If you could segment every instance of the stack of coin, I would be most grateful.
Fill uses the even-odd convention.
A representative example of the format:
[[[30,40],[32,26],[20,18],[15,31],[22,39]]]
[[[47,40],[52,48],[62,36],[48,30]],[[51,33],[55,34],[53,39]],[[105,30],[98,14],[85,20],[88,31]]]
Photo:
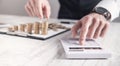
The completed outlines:
[[[16,25],[13,27],[14,31],[18,31],[18,26]]]
[[[12,32],[17,31],[26,32],[30,34],[33,34],[31,33],[36,34],[47,35],[48,33],[48,29],[55,31],[58,31],[58,29],[68,29],[68,28],[60,24],[54,23],[49,23],[48,25],[48,21],[43,21],[45,22],[40,22],[42,23],[38,22],[33,23],[21,24],[20,23],[19,28],[18,30],[18,26],[16,25],[13,26],[8,28],[8,31]]]
[[[42,23],[42,27],[41,32],[42,35],[47,35],[48,33],[48,22],[46,21]]]
[[[31,34],[32,33],[32,29],[33,25],[32,23],[28,23],[27,26],[26,30],[27,28],[27,33]]]
[[[10,32],[14,32],[13,28],[12,27],[8,27],[8,31]]]
[[[38,29],[40,29],[39,26],[39,22],[35,22],[34,25],[34,34],[39,34],[40,30]]]
[[[41,31],[42,28],[42,23],[39,23],[39,27]]]
[[[21,32],[25,32],[25,29],[26,25],[24,24],[20,24],[20,30]]]

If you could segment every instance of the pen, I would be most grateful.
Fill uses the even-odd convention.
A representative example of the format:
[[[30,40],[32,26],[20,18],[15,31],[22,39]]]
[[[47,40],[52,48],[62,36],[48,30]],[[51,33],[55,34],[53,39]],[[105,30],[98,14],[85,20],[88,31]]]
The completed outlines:
[[[62,21],[59,23],[68,24],[75,24],[75,22],[70,22]]]

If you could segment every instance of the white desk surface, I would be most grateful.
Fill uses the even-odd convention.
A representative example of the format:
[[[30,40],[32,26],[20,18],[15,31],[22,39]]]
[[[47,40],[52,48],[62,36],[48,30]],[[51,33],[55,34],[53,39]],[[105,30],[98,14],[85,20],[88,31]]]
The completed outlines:
[[[111,51],[112,53],[112,57],[108,59],[95,59],[91,60],[83,59],[66,59],[63,54],[62,55],[63,50],[60,43],[58,39],[63,38],[65,36],[70,35],[67,33],[65,33],[57,36],[53,38],[49,39],[45,41],[29,39],[25,38],[17,37],[13,36],[3,35],[0,34],[0,66],[120,66],[120,23],[111,22],[111,26],[105,38],[104,39],[100,39],[101,43],[102,43],[103,47]],[[19,16],[4,15],[0,15],[0,22],[13,23],[18,23],[31,22],[39,20],[38,18],[34,18]],[[53,19],[50,21],[57,21],[59,20]]]

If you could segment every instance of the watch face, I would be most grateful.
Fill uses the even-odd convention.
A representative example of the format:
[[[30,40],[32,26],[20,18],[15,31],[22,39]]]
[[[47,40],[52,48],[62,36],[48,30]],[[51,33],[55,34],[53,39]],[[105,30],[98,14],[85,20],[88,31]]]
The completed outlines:
[[[103,13],[107,12],[106,9],[102,8],[103,7],[98,7],[97,9],[96,7],[96,12],[101,14],[105,14]]]
[[[100,7],[96,7],[98,8],[95,8],[95,12],[100,14],[103,15],[108,21],[111,17],[111,15],[109,11],[104,8]]]

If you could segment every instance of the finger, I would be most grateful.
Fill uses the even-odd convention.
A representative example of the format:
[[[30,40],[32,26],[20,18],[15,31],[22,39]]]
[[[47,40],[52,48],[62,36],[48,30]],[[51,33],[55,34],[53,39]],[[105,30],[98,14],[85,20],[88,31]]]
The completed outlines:
[[[25,9],[30,17],[31,15],[32,17],[31,11],[28,7],[28,4],[27,6],[26,4]]]
[[[33,0],[34,7],[35,15],[38,17],[40,17],[39,14],[40,16],[38,8],[38,3],[37,5],[38,1],[39,0]]]
[[[103,28],[101,33],[100,36],[103,37],[104,37],[104,36],[106,33],[109,27],[109,23],[105,24],[104,28]]]
[[[44,6],[44,15],[47,19],[48,18],[50,17],[51,9],[50,11],[50,6],[48,5],[46,6]]]
[[[30,2],[27,3],[27,8],[28,8],[32,16],[34,15],[33,12]]]
[[[100,20],[100,25],[99,26],[96,30],[95,35],[94,33],[94,38],[98,38],[100,35],[105,24],[101,21]]]
[[[39,15],[38,16],[39,18],[43,18],[43,10],[42,5],[38,0],[37,4],[37,8]]]
[[[34,16],[34,11],[32,6],[29,0],[28,4],[29,2],[29,6],[28,7],[31,11],[32,16]]]
[[[40,18],[40,16],[38,8],[38,0],[34,0],[35,7],[34,7],[36,15],[36,16]]]
[[[87,35],[90,24],[90,23],[92,20],[92,18],[90,17],[88,17],[84,19],[82,23],[82,27],[80,31],[80,37],[79,41],[81,45],[84,44],[86,38],[86,34]],[[85,21],[84,22],[84,20],[85,20]]]
[[[30,0],[29,3],[33,13],[33,17],[34,16],[36,15],[35,10],[35,4],[34,0]]]
[[[82,25],[80,19],[72,28],[71,30],[73,38],[74,37],[76,36],[78,31],[81,27]]]
[[[98,26],[99,26],[99,19],[95,18],[91,21],[93,21],[90,27],[89,31],[87,35],[88,38],[92,39]]]

